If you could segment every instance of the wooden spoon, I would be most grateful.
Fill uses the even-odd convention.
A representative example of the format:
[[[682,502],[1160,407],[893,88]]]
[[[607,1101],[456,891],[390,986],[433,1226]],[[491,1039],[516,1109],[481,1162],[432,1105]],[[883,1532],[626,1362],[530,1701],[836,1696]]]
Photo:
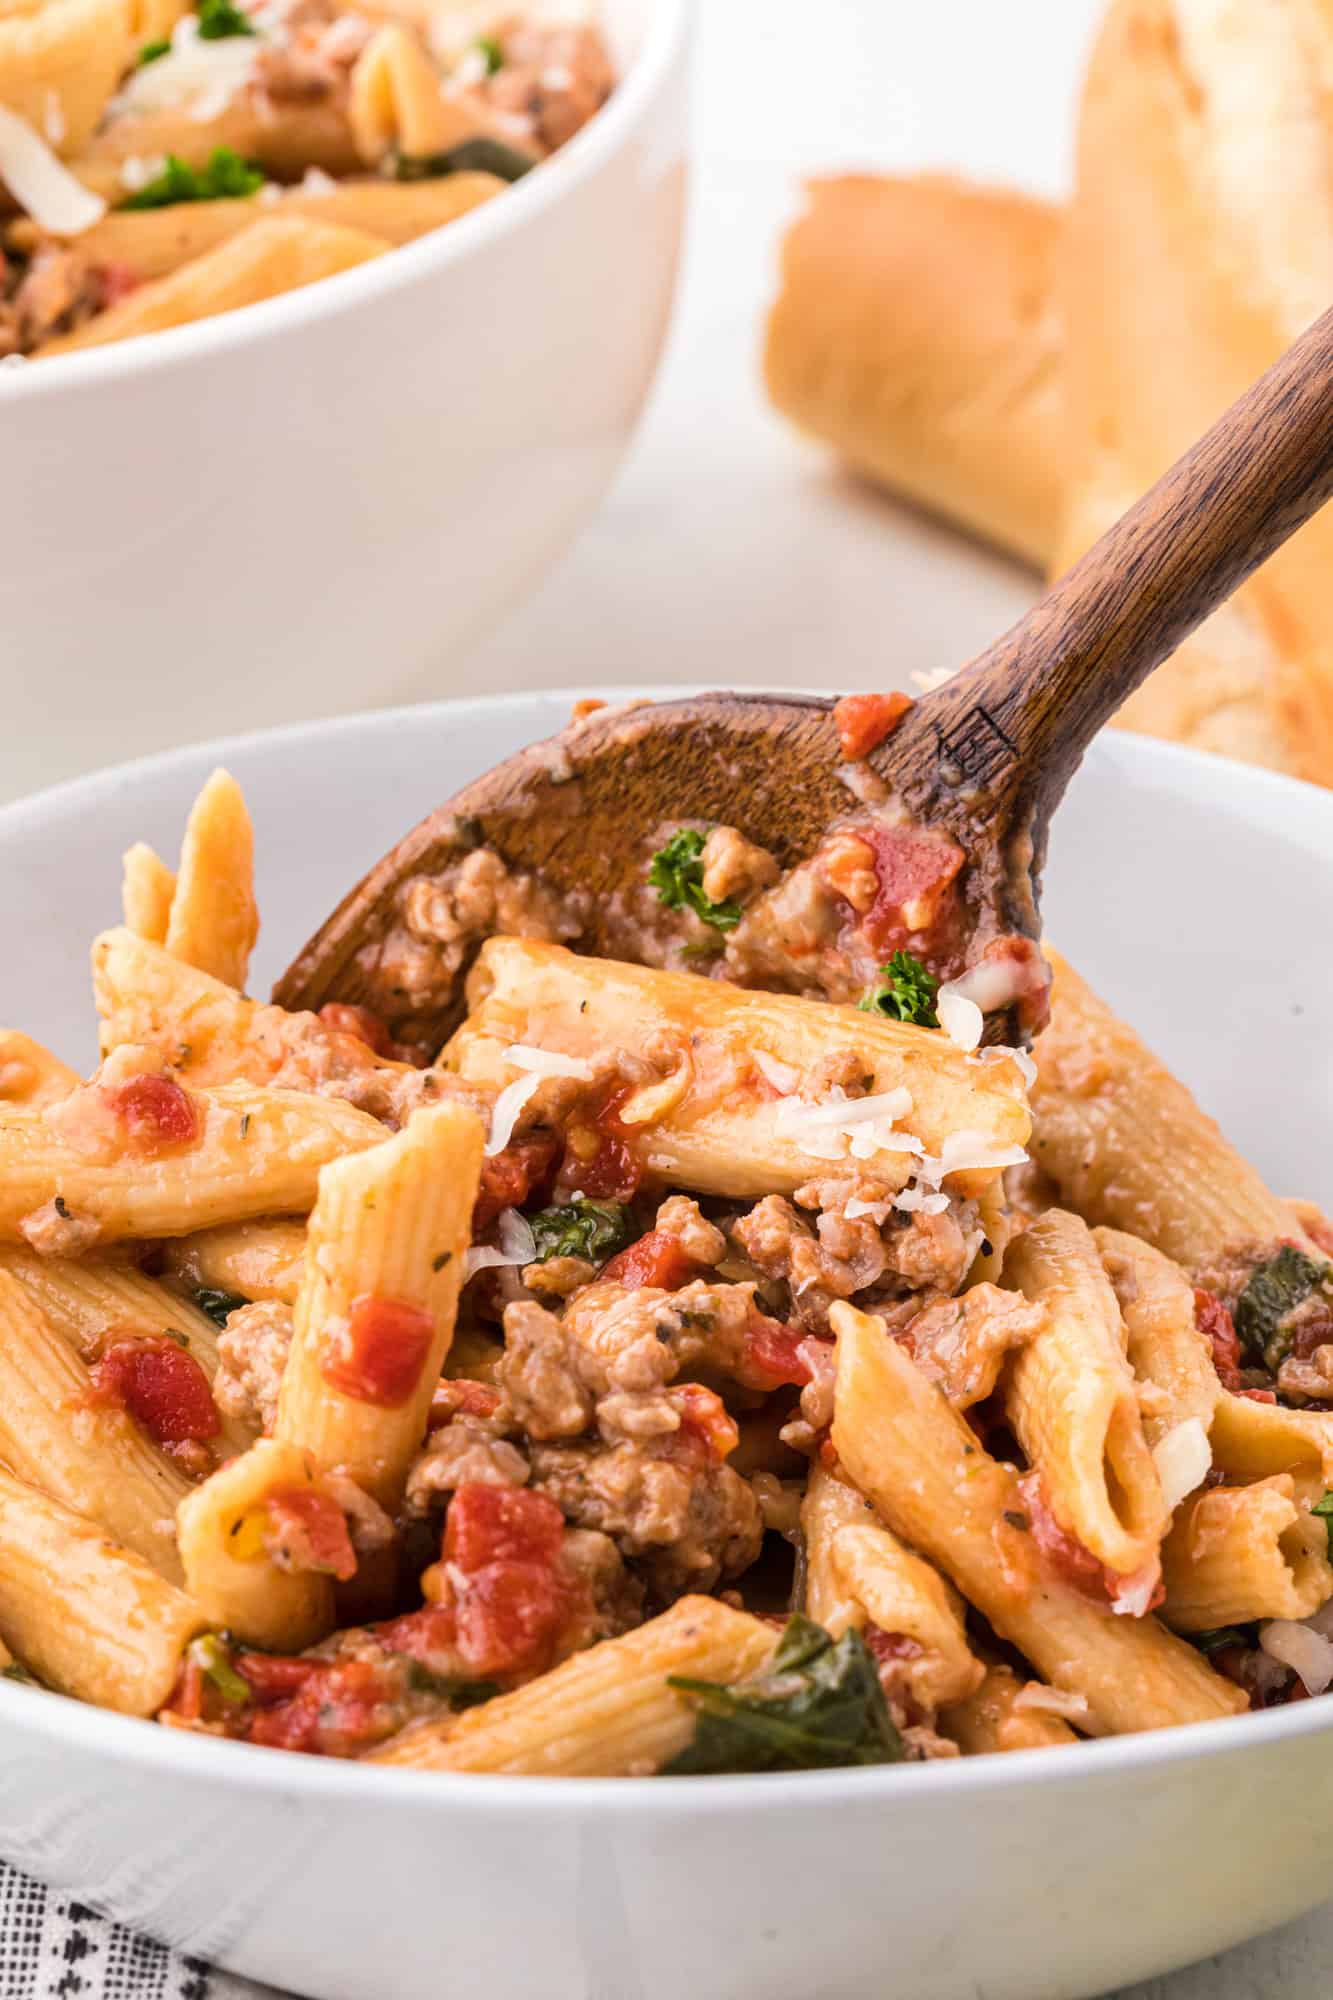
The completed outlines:
[[[1161,660],[1333,493],[1333,311],[1327,313],[1006,635],[939,689],[919,700],[867,764],[919,825],[951,836],[968,857],[959,879],[964,919],[978,948],[995,935],[1039,936],[1038,894],[1050,818],[1090,739]],[[593,902],[577,948],[614,956],[609,899],[641,890],[647,856],[665,826],[691,820],[734,824],[788,868],[812,854],[829,829],[855,811],[829,700],[788,694],[716,694],[597,714],[557,737],[516,754],[466,787],[414,829],[348,895],[278,982],[274,998],[287,1008],[316,1008],[331,1000],[371,1006],[408,1043],[432,1051],[458,1016],[458,979],[441,980],[426,1006],[413,1006],[390,948],[406,887],[486,843],[513,869],[534,871],[557,891],[588,890]],[[1017,1020],[992,1021],[991,1037],[1017,1038]]]

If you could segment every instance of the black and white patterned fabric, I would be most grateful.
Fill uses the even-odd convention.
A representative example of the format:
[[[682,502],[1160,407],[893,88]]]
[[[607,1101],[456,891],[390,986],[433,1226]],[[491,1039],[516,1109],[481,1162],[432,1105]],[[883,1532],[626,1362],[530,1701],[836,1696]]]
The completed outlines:
[[[0,1862],[0,2000],[283,2000],[271,1990],[212,1969],[193,1957],[170,1951],[103,1918],[76,1901],[46,1888]]]

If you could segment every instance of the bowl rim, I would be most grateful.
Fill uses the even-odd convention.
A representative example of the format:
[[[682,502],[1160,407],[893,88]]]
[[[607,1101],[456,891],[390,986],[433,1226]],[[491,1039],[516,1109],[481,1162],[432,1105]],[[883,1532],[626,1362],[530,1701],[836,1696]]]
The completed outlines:
[[[1333,1732],[1333,1698],[1077,1744],[1054,1756],[1035,1750],[934,1762],[926,1779],[920,1766],[903,1764],[827,1771],[650,1779],[511,1777],[498,1786],[492,1774],[433,1772],[310,1756],[199,1736],[100,1708],[51,1691],[0,1682],[0,1726],[20,1728],[120,1764],[283,1797],[412,1806],[435,1814],[445,1800],[548,1816],[581,1807],[615,1816],[655,1809],[669,1816],[755,1811],[775,1785],[799,1785],[802,1803],[838,1805],[904,1798],[919,1784],[923,1801],[1041,1784],[1118,1779],[1131,1772]],[[389,741],[397,731],[445,728],[464,717],[517,715],[568,708],[586,692],[578,687],[461,697],[332,717],[201,740],[63,781],[0,807],[0,843],[36,831],[50,814],[92,813],[102,797],[173,776],[175,767],[192,760],[223,760],[260,748],[316,750],[332,738],[360,734]],[[1299,821],[1333,850],[1333,793],[1291,777],[1176,744],[1118,732],[1093,743],[1087,759],[1137,766],[1155,787],[1199,798],[1225,788],[1232,804],[1251,794],[1258,822],[1289,831]],[[597,688],[606,701],[677,698],[707,691],[708,684],[653,685],[626,683]]]
[[[642,45],[605,105],[566,145],[497,197],[379,258],[274,297],[190,323],[80,352],[50,357],[39,367],[0,368],[0,397],[46,396],[119,382],[145,371],[163,372],[206,363],[226,350],[242,350],[304,330],[315,322],[336,320],[457,262],[535,220],[591,179],[629,140],[687,43],[695,15],[696,0],[651,0],[652,11]]]

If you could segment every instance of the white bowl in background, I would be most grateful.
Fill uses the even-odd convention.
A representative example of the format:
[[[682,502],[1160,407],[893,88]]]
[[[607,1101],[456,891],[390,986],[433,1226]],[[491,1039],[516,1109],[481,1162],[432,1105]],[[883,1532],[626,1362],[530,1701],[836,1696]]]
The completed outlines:
[[[0,1853],[116,1915],[243,1972],[324,2000],[697,2000],[862,2000],[873,1992],[924,2000],[1077,2000],[1187,1963],[1302,1913],[1326,1897],[1333,1818],[1333,1701],[1054,1752],[790,1777],[607,1781],[493,1779],[357,1767],[183,1735],[0,1683]],[[1326,917],[1333,897],[1333,795],[1195,753],[1112,733],[1095,744],[1056,823],[1046,905],[1052,935],[1179,1069],[1278,1188],[1333,1197],[1333,1010]],[[87,940],[116,913],[119,852],[139,836],[172,853],[193,791],[220,758],[243,780],[255,815],[265,932],[259,991],[354,879],[416,818],[505,752],[560,726],[570,695],[468,701],[318,724],[189,749],[74,783],[0,811],[0,936],[22,941],[0,968],[0,1019],[49,1038],[72,1060],[92,1060]]]
[[[600,13],[623,73],[609,104],[560,154],[486,206],[381,260],[292,294],[195,325],[0,373],[0,800],[110,761],[215,734],[450,691],[450,659],[529,589],[597,506],[627,444],[655,370],[671,307],[684,205],[689,0],[603,0]]]

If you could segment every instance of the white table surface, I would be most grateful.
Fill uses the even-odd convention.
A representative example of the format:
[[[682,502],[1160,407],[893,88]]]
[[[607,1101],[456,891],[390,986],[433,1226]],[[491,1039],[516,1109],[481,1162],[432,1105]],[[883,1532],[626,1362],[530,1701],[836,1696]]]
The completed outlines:
[[[1074,94],[1083,51],[1101,8],[1091,0],[831,0],[701,0],[695,210],[677,326],[647,421],[608,504],[542,589],[462,665],[467,685],[496,688],[647,679],[846,686],[908,684],[911,673],[967,658],[1027,605],[1035,585],[1024,572],[842,478],[765,409],[754,364],[763,307],[772,289],[776,237],[806,171],[852,167],[953,167],[1056,195],[1067,186]],[[1325,2000],[1333,1984],[1333,1907],[1226,1957],[1133,1989],[1132,2000]],[[1262,1866],[1262,1800],[1256,1800],[1255,1866]]]

